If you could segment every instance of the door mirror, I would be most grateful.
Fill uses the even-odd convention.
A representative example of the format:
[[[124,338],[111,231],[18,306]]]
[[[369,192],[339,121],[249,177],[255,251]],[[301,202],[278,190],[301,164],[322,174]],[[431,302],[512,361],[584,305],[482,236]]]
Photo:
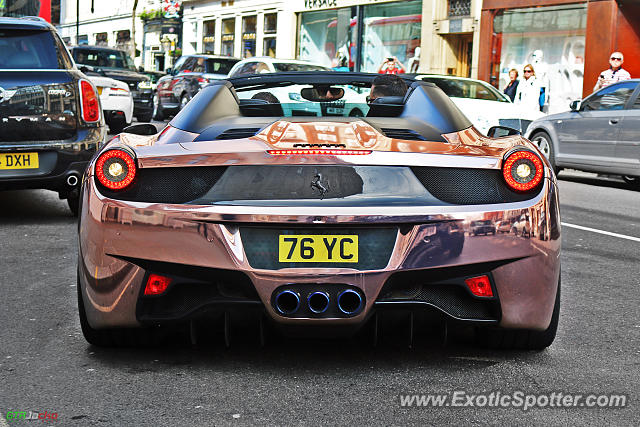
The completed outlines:
[[[173,75],[174,74],[174,70],[171,68],[166,68],[165,73],[169,75]]]
[[[487,131],[487,136],[494,138],[498,138],[506,136],[517,135],[521,135],[520,131],[516,129],[504,126],[493,126]]]
[[[571,111],[579,111],[581,106],[581,101],[579,100],[575,100],[570,103],[570,107]]]
[[[124,133],[128,133],[148,136],[157,134],[158,132],[157,128],[153,124],[149,123],[142,123],[140,124],[132,125],[125,128],[123,130]]]

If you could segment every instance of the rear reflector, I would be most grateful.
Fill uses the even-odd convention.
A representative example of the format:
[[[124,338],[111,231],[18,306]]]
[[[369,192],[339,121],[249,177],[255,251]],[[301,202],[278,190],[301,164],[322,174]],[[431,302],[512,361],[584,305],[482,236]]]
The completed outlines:
[[[144,295],[159,295],[165,292],[170,284],[172,279],[168,277],[156,274],[150,274],[145,287]]]
[[[341,155],[367,155],[373,152],[370,150],[349,150],[327,149],[302,149],[298,150],[268,150],[267,152],[271,155],[332,155],[336,156]]]
[[[466,279],[465,282],[468,287],[475,296],[482,297],[492,297],[493,294],[489,277],[485,275],[482,276]]]
[[[82,117],[85,122],[90,123],[98,122],[100,119],[100,113],[101,109],[99,104],[97,95],[92,84],[86,80],[80,80]]]

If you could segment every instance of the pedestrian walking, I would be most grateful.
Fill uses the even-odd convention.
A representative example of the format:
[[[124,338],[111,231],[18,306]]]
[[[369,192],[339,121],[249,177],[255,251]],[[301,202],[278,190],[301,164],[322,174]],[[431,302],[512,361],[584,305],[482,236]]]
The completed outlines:
[[[610,55],[609,62],[610,66],[609,69],[605,70],[600,74],[597,82],[593,90],[594,92],[609,85],[623,80],[627,80],[631,78],[630,73],[622,68],[624,60],[623,54],[620,52],[614,52]]]
[[[536,78],[534,69],[531,64],[524,65],[523,73],[523,77],[518,84],[515,96],[514,103],[519,106],[520,111],[524,114],[531,113],[540,114],[540,106],[539,102],[540,98],[541,88],[540,84]]]
[[[518,71],[514,68],[509,71],[509,75],[510,81],[506,87],[505,86],[504,92],[511,100],[513,102],[515,98],[519,82],[518,77]]]

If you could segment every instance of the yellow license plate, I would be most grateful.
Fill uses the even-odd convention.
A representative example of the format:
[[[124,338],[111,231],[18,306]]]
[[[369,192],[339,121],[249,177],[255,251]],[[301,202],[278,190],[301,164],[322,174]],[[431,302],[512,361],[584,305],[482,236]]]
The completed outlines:
[[[0,170],[13,169],[37,169],[39,166],[38,153],[0,153]]]
[[[279,235],[279,262],[325,262],[358,263],[358,235]]]
[[[103,91],[103,87],[98,86],[97,89],[99,96],[101,95]]]

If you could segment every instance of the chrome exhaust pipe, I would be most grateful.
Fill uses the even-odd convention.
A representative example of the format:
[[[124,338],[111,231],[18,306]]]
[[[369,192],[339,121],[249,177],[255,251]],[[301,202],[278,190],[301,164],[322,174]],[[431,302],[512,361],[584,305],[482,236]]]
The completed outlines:
[[[361,310],[363,301],[361,296],[358,292],[348,289],[341,292],[338,296],[337,300],[338,304],[338,308],[345,314],[350,315],[357,313]]]
[[[277,294],[275,298],[275,307],[281,314],[285,315],[289,315],[295,313],[299,309],[300,303],[300,299],[298,294],[290,290],[284,290]]]
[[[319,314],[323,313],[328,309],[330,301],[329,295],[327,293],[319,291],[311,293],[308,297],[307,301],[309,309],[315,314]]]
[[[78,184],[79,180],[78,176],[74,174],[70,174],[67,178],[66,181],[67,185],[71,186],[69,187],[74,187]]]

